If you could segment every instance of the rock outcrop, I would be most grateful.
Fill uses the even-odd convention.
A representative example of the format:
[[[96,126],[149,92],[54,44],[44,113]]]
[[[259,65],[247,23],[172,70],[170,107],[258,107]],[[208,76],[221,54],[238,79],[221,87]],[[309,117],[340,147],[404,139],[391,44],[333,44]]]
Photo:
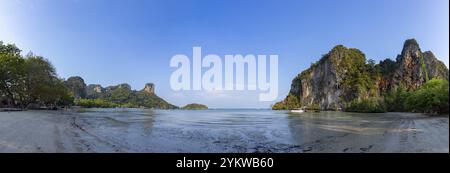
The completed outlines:
[[[323,110],[338,110],[343,109],[348,102],[357,99],[363,99],[371,97],[377,97],[390,90],[400,86],[404,87],[410,90],[415,90],[431,78],[440,78],[448,80],[449,76],[448,68],[440,61],[430,51],[422,52],[415,39],[410,39],[405,41],[402,53],[398,55],[396,61],[388,59],[376,64],[372,61],[366,62],[366,57],[360,50],[352,48],[347,48],[341,45],[336,46],[308,69],[299,74],[292,82],[290,93],[286,99],[274,105],[274,109],[295,109],[285,105],[299,105],[309,107],[317,107]]]
[[[145,83],[144,91],[148,93],[153,94],[155,93],[155,88],[153,83],[147,83],[146,85]]]
[[[432,51],[422,52],[418,44],[415,39],[409,39],[411,40],[406,40],[401,54],[397,56],[396,61],[398,65],[394,72],[394,76],[391,80],[393,86],[404,86],[408,89],[416,89],[425,83],[429,79],[436,77],[440,77],[448,80],[448,70],[444,64],[435,57]]]
[[[91,84],[86,87],[86,98],[96,98],[100,96],[101,94],[105,92],[105,90],[101,85],[97,84]]]
[[[66,85],[71,89],[77,99],[100,99],[119,105],[127,107],[143,107],[147,108],[168,109],[174,109],[178,107],[169,103],[155,94],[155,86],[153,83],[149,83],[145,84],[144,89],[139,91],[133,90],[129,84],[125,83],[113,86],[109,86],[104,88],[98,84],[91,84],[87,86],[84,84],[84,80],[80,77],[76,76],[77,77],[71,77],[66,81]]]
[[[70,89],[73,94],[75,98],[79,99],[80,98],[85,98],[86,96],[86,85],[84,81],[81,77],[77,76],[72,76],[74,77],[69,77],[65,82],[66,86]]]

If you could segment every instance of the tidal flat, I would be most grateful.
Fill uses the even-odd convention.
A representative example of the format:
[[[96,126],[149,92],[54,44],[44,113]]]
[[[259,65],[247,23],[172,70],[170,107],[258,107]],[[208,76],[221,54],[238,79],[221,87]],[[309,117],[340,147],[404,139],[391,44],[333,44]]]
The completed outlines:
[[[62,111],[34,111],[0,112],[0,152],[39,153],[150,153],[189,153],[193,152],[208,153],[214,152],[251,153],[366,153],[408,153],[449,152],[449,116],[431,116],[415,113],[379,113],[373,114],[334,112],[326,112],[295,114],[290,114],[285,111],[238,109],[212,110],[158,110],[136,109],[89,109],[81,111],[68,110]]]

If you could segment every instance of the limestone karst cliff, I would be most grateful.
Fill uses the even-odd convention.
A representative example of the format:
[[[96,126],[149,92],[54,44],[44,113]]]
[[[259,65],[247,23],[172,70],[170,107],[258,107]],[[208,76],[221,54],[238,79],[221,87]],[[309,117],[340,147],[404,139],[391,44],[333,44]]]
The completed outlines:
[[[145,84],[144,89],[137,91],[132,89],[130,85],[125,83],[113,86],[109,86],[104,88],[98,84],[91,84],[86,86],[83,79],[77,76],[78,77],[70,77],[66,83],[78,100],[79,99],[100,99],[108,102],[126,107],[143,107],[147,108],[168,109],[173,109],[177,107],[169,103],[163,99],[157,96],[155,92],[155,85],[151,83]]]
[[[274,105],[273,109],[293,109],[301,107],[314,107],[323,110],[340,110],[353,100],[364,99],[374,97],[379,97],[385,93],[400,86],[410,90],[414,90],[420,87],[428,80],[434,78],[439,78],[448,80],[449,76],[448,68],[442,62],[437,59],[431,51],[422,52],[417,42],[413,38],[405,41],[401,54],[397,56],[396,61],[388,59],[376,64],[371,60],[367,60],[365,54],[359,50],[354,48],[350,48],[340,45],[336,46],[319,60],[294,78],[291,85],[291,89],[286,99]]]

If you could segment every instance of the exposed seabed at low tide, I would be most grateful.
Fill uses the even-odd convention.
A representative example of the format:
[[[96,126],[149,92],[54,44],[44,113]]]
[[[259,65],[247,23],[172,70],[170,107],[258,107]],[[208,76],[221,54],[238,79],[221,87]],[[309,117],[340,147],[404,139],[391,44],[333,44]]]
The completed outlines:
[[[258,110],[203,110],[199,111],[177,110],[110,109],[90,109],[82,112],[70,111],[40,111],[0,112],[0,152],[168,152],[172,153],[179,152],[275,152],[280,153],[293,152],[297,153],[310,152],[331,152],[336,153],[359,152],[449,152],[449,116],[430,117],[422,114],[408,113],[391,113],[369,114],[334,112],[291,114],[284,111]]]

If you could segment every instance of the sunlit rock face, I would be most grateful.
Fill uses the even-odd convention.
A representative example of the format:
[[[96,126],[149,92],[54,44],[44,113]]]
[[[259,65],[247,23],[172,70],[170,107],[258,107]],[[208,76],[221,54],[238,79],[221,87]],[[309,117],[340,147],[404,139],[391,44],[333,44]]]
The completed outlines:
[[[144,91],[148,93],[153,94],[155,93],[155,87],[153,83],[147,83],[146,85],[145,83]]]
[[[437,59],[431,51],[422,52],[417,42],[413,39],[408,39],[410,40],[406,40],[401,54],[397,56],[397,67],[391,80],[391,85],[395,87],[402,86],[408,89],[416,89],[425,83],[427,79],[431,79],[436,77],[440,78],[447,79],[449,74],[447,67],[440,61]]]
[[[87,86],[86,89],[87,98],[98,98],[101,94],[105,92],[105,90],[101,85],[97,84],[91,84]]]
[[[437,59],[431,51],[422,52],[417,41],[413,39],[410,39],[405,41],[401,54],[397,56],[396,61],[388,59],[382,61],[378,64],[368,63],[364,53],[357,49],[351,48],[347,48],[341,45],[335,47],[318,61],[302,72],[292,80],[290,95],[296,96],[302,106],[316,106],[323,110],[337,110],[341,109],[350,101],[356,99],[362,99],[370,97],[377,97],[390,90],[400,86],[413,90],[416,89],[425,83],[427,79],[438,78],[449,79],[449,73],[448,69],[442,62]]]

